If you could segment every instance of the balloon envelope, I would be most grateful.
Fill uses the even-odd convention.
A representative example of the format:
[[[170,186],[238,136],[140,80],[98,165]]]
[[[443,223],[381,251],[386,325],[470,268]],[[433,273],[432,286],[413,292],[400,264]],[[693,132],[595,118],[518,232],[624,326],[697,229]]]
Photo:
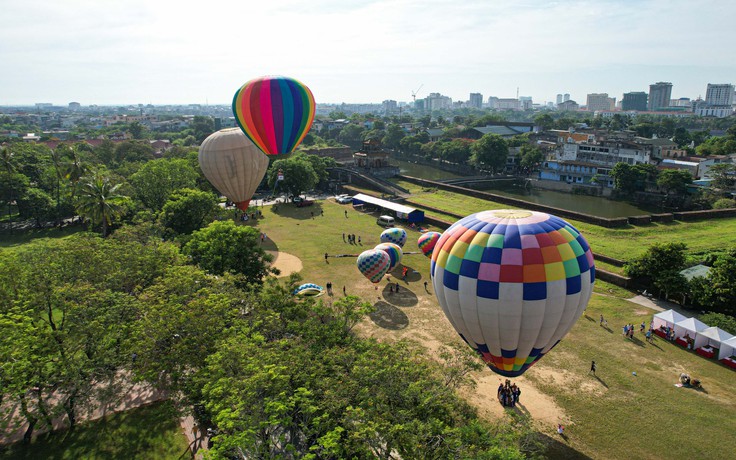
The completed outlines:
[[[591,295],[595,276],[593,256],[587,242],[577,230],[562,219],[545,213],[519,210],[494,210],[474,214],[457,222],[444,232],[433,251],[431,266],[433,287],[444,312],[460,336],[480,354],[491,370],[507,377],[520,376],[564,337],[584,311]]]
[[[205,176],[219,192],[235,203],[241,210],[246,210],[251,198],[264,176],[268,167],[269,160],[238,128],[229,128],[214,133],[205,139],[200,147],[198,157],[200,166]]]
[[[323,293],[323,288],[320,286],[313,283],[306,283],[301,285],[293,291],[293,295],[310,296],[317,296]]]
[[[441,236],[441,233],[435,232],[427,232],[420,235],[417,243],[420,250],[425,256],[430,257],[432,256],[433,250],[439,240]]]
[[[397,245],[393,243],[382,243],[378,245],[373,249],[385,251],[389,255],[390,259],[390,265],[388,271],[390,271],[400,264],[403,257],[403,253],[402,248]]]
[[[390,264],[390,257],[385,251],[373,249],[365,251],[358,256],[357,265],[360,272],[373,283],[378,283],[386,273],[388,271]]]
[[[235,94],[232,106],[234,115],[238,124],[245,134],[265,153],[271,155],[290,153],[301,143],[311,127],[315,114],[316,105],[312,94],[308,87],[294,79],[281,76],[266,76],[247,81]]]
[[[403,248],[403,247],[406,242],[407,238],[407,234],[405,230],[401,228],[394,227],[387,229],[381,233],[380,238],[381,243],[393,243]]]

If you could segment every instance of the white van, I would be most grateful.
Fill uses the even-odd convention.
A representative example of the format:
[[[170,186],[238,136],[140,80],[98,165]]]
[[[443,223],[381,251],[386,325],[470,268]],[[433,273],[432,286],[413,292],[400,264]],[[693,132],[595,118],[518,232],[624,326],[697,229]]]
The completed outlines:
[[[390,216],[382,215],[376,221],[378,225],[385,227],[393,227],[395,223],[395,219],[394,218]]]

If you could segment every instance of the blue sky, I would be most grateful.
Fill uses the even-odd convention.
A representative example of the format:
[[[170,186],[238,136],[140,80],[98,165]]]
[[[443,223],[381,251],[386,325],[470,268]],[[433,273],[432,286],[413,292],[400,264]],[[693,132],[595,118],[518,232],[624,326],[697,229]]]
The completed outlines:
[[[673,82],[672,97],[704,97],[707,83],[736,83],[736,0],[601,0],[597,1],[477,0],[319,0],[207,1],[189,7],[188,2],[164,0],[0,0],[0,105],[51,102],[60,106],[74,100],[84,105],[141,103],[164,104],[194,103],[229,104],[235,91],[249,79],[264,75],[286,75],[300,80],[312,89],[317,102],[380,102],[386,99],[411,101],[411,92],[423,84],[419,98],[436,91],[457,100],[467,100],[470,92],[503,97],[532,96],[535,102],[554,101],[556,93],[570,93],[573,99],[584,104],[586,93],[605,92],[619,101],[625,91],[648,91],[648,85],[660,80]]]

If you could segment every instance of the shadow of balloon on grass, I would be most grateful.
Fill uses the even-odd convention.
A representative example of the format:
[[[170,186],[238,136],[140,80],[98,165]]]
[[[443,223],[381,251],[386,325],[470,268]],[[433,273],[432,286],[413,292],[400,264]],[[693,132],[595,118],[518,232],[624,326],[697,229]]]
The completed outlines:
[[[417,305],[418,301],[418,298],[416,294],[404,286],[400,285],[400,288],[398,292],[392,290],[395,286],[395,282],[386,286],[383,290],[383,295],[385,302],[398,307],[411,307]]]
[[[407,315],[398,308],[384,301],[379,301],[374,304],[375,309],[369,316],[376,325],[382,328],[390,330],[400,330],[406,328],[409,324],[409,319]]]

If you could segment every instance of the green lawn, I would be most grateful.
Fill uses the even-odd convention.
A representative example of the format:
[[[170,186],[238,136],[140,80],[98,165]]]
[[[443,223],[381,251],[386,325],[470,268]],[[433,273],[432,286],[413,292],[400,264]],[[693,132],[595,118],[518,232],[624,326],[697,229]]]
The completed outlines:
[[[50,435],[41,435],[28,446],[17,444],[0,451],[0,457],[10,459],[26,459],[30,460],[43,459],[55,460],[68,459],[169,459],[190,458],[188,451],[188,442],[181,429],[172,407],[169,402],[162,402],[111,415],[104,419],[81,425],[73,432],[60,431]]]
[[[582,232],[595,252],[627,261],[641,254],[651,245],[656,242],[682,242],[687,245],[689,254],[696,259],[710,251],[736,246],[736,218],[727,218],[693,222],[654,223],[642,226],[630,226],[618,229],[610,229],[569,219],[570,223]],[[423,205],[444,209],[451,209],[454,214],[467,215],[484,210],[509,208],[510,206],[478,198],[471,197],[447,191],[439,190],[430,192],[420,186],[404,181],[397,181],[398,184],[412,191],[411,201]],[[437,215],[438,218],[449,219],[449,217]],[[427,211],[433,216],[438,213]]]
[[[564,443],[552,443],[548,456],[552,458],[568,458],[572,455],[586,455],[593,458],[620,458],[623,452],[630,458],[666,458],[675,452],[687,458],[729,458],[733,449],[728,441],[736,415],[736,400],[733,396],[734,371],[660,340],[653,345],[645,343],[640,335],[635,342],[622,338],[620,330],[622,324],[648,322],[654,312],[624,300],[633,296],[630,291],[599,281],[586,316],[582,317],[565,340],[525,375],[545,394],[551,397],[570,420]],[[416,271],[402,286],[402,298],[398,301],[387,292],[387,284],[384,280],[377,289],[357,272],[354,257],[324,259],[324,254],[356,254],[377,244],[382,228],[376,225],[375,216],[356,212],[352,207],[327,200],[308,208],[296,208],[291,205],[280,206],[275,214],[269,206],[263,210],[265,218],[255,224],[268,235],[267,249],[278,249],[298,256],[305,265],[301,273],[305,281],[322,285],[332,280],[337,296],[344,285],[348,293],[359,295],[376,305],[380,314],[369,317],[358,329],[361,334],[384,340],[413,339],[433,350],[439,344],[457,344],[459,340],[442,313],[431,291],[424,291],[423,282],[429,280],[429,260],[421,255],[405,255],[403,263]],[[703,380],[706,392],[674,387],[682,370]],[[361,235],[362,247],[342,242],[342,232]],[[411,230],[404,251],[417,251],[416,239],[420,233]],[[598,379],[586,375],[592,358],[599,363]],[[601,312],[609,320],[610,332],[597,324]],[[695,232],[692,224],[674,224],[671,228]],[[539,426],[544,435],[557,439],[550,426]],[[606,239],[609,232],[592,234],[591,240]],[[638,237],[636,228],[621,231]],[[620,241],[630,245],[631,236]]]
[[[5,247],[11,247],[18,246],[39,238],[62,238],[83,231],[82,226],[67,226],[60,229],[51,227],[38,229],[35,228],[21,231],[19,230],[10,231],[6,230],[0,232],[0,248]]]

